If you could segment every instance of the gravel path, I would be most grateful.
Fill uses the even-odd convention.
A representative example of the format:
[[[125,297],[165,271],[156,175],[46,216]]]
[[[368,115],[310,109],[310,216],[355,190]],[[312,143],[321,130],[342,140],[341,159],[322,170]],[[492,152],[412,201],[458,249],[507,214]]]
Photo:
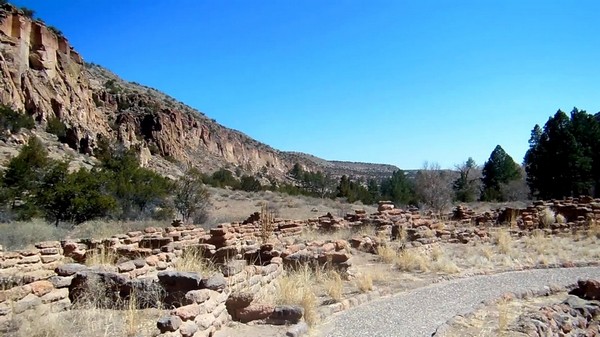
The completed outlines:
[[[474,310],[476,305],[485,300],[494,299],[507,292],[518,292],[542,288],[549,284],[566,285],[574,283],[581,278],[600,278],[600,267],[585,267],[579,268],[533,270],[503,273],[494,275],[479,276],[443,282],[374,301],[335,315],[331,317],[316,329],[314,336],[329,337],[367,336],[371,337],[382,336],[407,336],[411,337],[424,336],[431,336],[439,326],[454,316]]]

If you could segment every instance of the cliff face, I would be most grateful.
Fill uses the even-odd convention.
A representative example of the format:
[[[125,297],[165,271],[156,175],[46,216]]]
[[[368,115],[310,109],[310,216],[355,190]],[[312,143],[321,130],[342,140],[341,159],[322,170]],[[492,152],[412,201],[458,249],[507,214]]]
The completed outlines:
[[[245,172],[282,179],[296,161],[300,161],[309,170],[328,169],[319,163],[291,154],[285,154],[256,141],[237,131],[225,128],[197,111],[156,90],[134,83],[124,81],[105,69],[98,66],[84,63],[81,56],[72,48],[66,38],[40,21],[26,17],[17,9],[9,5],[0,6],[0,103],[7,105],[30,114],[43,126],[50,118],[58,117],[67,127],[66,143],[72,148],[82,153],[92,154],[99,141],[103,139],[122,144],[127,148],[133,147],[139,150],[143,163],[151,167],[156,158],[165,158],[182,163],[186,166],[195,166],[204,171],[211,171],[223,167],[232,169],[238,168]]]
[[[84,143],[84,151],[89,151],[89,142],[97,134],[102,133],[108,126],[100,111],[95,108],[88,80],[83,71],[83,62],[79,54],[72,49],[67,40],[48,29],[43,23],[31,20],[7,5],[2,12],[3,19],[0,25],[0,102],[33,115],[38,122],[45,122],[50,116],[58,116],[69,125],[76,126],[70,130],[70,137]]]
[[[288,164],[280,160],[278,152],[238,132],[222,127],[194,110],[154,90],[135,84],[124,82],[113,74],[97,66],[86,65],[79,54],[72,48],[67,40],[50,29],[42,21],[35,21],[25,16],[15,8],[5,5],[1,11],[3,18],[0,24],[0,102],[33,115],[36,120],[43,124],[55,116],[61,119],[68,127],[67,142],[71,147],[83,153],[92,153],[99,139],[103,138],[122,143],[128,148],[134,146],[143,152],[169,157],[188,165],[195,165],[207,170],[230,166],[239,166],[250,172],[267,169],[271,174],[280,175],[287,171]]]

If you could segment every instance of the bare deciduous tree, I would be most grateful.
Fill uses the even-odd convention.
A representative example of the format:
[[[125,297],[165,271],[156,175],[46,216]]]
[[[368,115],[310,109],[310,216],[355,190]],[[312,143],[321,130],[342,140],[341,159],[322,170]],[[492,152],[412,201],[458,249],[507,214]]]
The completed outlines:
[[[201,222],[200,219],[206,218],[206,211],[209,201],[209,193],[202,181],[200,172],[196,169],[192,168],[187,171],[184,177],[179,180],[176,185],[176,189],[174,197],[174,206],[181,214],[184,222],[189,222],[192,218],[197,222]]]
[[[440,216],[450,204],[453,196],[452,179],[450,172],[442,170],[438,163],[431,163],[425,162],[422,169],[418,171],[415,180],[415,190],[421,202]]]

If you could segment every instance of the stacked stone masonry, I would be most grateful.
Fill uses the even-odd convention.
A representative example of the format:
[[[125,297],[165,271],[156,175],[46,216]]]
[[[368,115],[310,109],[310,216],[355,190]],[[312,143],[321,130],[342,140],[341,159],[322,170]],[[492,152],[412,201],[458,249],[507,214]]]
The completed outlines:
[[[266,239],[262,233],[260,213],[252,214],[246,221],[221,224],[209,230],[176,222],[165,228],[151,227],[101,240],[86,239],[40,242],[33,248],[9,252],[0,247],[0,332],[8,329],[13,318],[35,310],[54,312],[69,309],[74,296],[72,283],[92,276],[111,280],[124,289],[146,289],[157,284],[169,292],[159,275],[173,272],[176,262],[187,249],[198,249],[208,259],[220,264],[224,287],[213,289],[204,287],[208,278],[198,278],[198,287],[187,291],[201,291],[203,295],[182,301],[172,314],[159,323],[164,335],[187,336],[192,330],[198,336],[217,329],[230,318],[229,310],[223,310],[229,295],[244,292],[255,293],[268,290],[284,268],[308,264],[329,264],[344,271],[352,264],[352,248],[374,253],[382,241],[403,238],[408,241],[407,247],[421,246],[439,242],[460,243],[489,240],[489,229],[504,224],[511,224],[513,235],[525,235],[528,231],[542,227],[539,217],[546,208],[566,218],[563,223],[555,223],[543,229],[553,234],[588,228],[594,221],[600,220],[600,199],[583,197],[548,201],[539,201],[523,209],[504,209],[478,214],[461,205],[447,218],[454,217],[454,221],[446,221],[414,209],[402,210],[387,202],[381,202],[377,213],[371,214],[358,210],[343,217],[337,217],[330,214],[307,220],[273,220],[273,231]],[[306,240],[300,234],[308,231],[329,232],[343,229],[355,231],[365,226],[373,226],[378,234],[372,238],[356,234],[352,240]],[[117,264],[102,270],[83,266],[92,255],[110,251],[117,258]],[[293,312],[285,308],[265,308],[262,312],[276,313]],[[208,320],[210,312],[215,320]],[[187,293],[179,296],[185,300]]]

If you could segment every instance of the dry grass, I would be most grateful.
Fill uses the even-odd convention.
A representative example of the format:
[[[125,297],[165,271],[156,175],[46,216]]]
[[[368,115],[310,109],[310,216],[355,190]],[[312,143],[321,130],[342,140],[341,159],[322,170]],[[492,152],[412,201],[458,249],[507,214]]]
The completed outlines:
[[[350,228],[345,228],[333,231],[323,231],[311,228],[305,227],[299,237],[307,241],[328,240],[333,240],[331,241],[340,240],[347,240],[351,239],[354,233]]]
[[[357,275],[355,280],[355,284],[358,290],[364,293],[373,290],[373,279],[370,273],[366,272],[364,272],[358,275]]]
[[[500,336],[504,336],[508,333],[509,317],[509,307],[506,300],[502,300],[497,304],[498,314],[498,335]]]
[[[545,208],[547,209],[542,210],[539,215],[538,214],[539,218],[540,227],[544,228],[548,228],[553,224],[556,222],[556,214],[551,209]]]
[[[47,223],[41,219],[33,219],[33,220],[25,222],[0,223],[0,243],[6,251],[25,248],[31,246],[35,243],[43,241],[54,240],[61,240],[67,235],[68,231],[66,228],[60,227],[56,227]]]
[[[273,212],[269,210],[266,202],[263,202],[261,206],[260,219],[260,239],[263,244],[267,243],[270,238],[272,237],[274,229],[273,223],[274,217]]]
[[[385,245],[381,245],[377,247],[377,254],[381,260],[383,262],[387,264],[393,263],[397,258],[398,256],[396,250],[391,247],[392,246]]]
[[[255,192],[235,191],[209,187],[212,198],[208,211],[210,215],[210,223],[238,221],[244,220],[251,214],[259,210],[261,202],[267,201],[271,210],[275,212],[277,217],[287,219],[305,219],[312,218],[329,213],[336,215],[344,214],[348,212],[352,213],[356,209],[363,209],[370,213],[374,213],[377,207],[370,205],[363,205],[358,203],[350,204],[341,200],[324,199],[304,196],[292,196],[278,192],[266,191]]]
[[[140,322],[140,312],[138,309],[138,304],[136,291],[134,290],[130,294],[126,309],[125,316],[127,337],[131,337],[135,336],[137,328]]]
[[[315,325],[318,321],[319,315],[317,309],[318,304],[317,297],[315,293],[317,277],[309,266],[304,266],[295,270],[290,270],[280,279],[279,284],[278,291],[274,299],[277,304],[291,304],[300,305],[304,310],[304,318],[307,324],[311,326]]]
[[[435,271],[440,272],[447,274],[455,274],[460,272],[460,268],[456,264],[449,256],[447,256],[443,249],[439,246],[435,246],[431,251],[431,258],[432,262],[431,265],[431,269]]]
[[[103,309],[80,309],[57,313],[36,312],[32,314],[30,318],[19,321],[20,329],[14,337],[77,337],[81,336],[92,337],[110,337],[114,336],[143,337],[150,337],[156,335],[156,321],[165,313],[157,309],[138,309],[134,312]]]
[[[96,250],[92,251],[88,251],[86,254],[85,264],[89,266],[115,265],[119,257],[117,253],[113,249],[101,247]]]
[[[216,266],[209,259],[205,258],[202,249],[195,247],[190,247],[183,250],[182,256],[179,256],[175,262],[175,269],[179,271],[189,272],[193,272],[198,273],[202,275],[212,275],[218,271]]]
[[[331,270],[326,273],[325,278],[323,284],[327,293],[334,301],[338,302],[343,299],[343,281],[341,275],[337,271]]]
[[[407,272],[413,272],[417,271],[424,272],[429,271],[430,267],[430,260],[425,256],[421,254],[413,249],[407,249],[398,253],[395,263],[396,266],[399,270]]]
[[[507,229],[502,229],[493,234],[493,239],[494,243],[501,254],[510,255],[512,251],[513,240],[510,233]]]
[[[62,223],[57,227],[48,223],[42,219],[31,219],[33,220],[22,222],[0,223],[0,245],[4,246],[4,250],[14,250],[29,247],[38,242],[45,241],[55,241],[72,238],[89,238],[100,239],[109,238],[117,234],[123,234],[132,231],[142,230],[148,227],[164,227],[171,224],[167,221],[111,221],[97,220],[89,221],[73,227],[71,225]]]
[[[397,239],[400,243],[404,243],[408,241],[408,235],[407,228],[404,226],[403,225],[400,229],[398,238]]]
[[[590,238],[600,238],[600,222],[599,222],[594,219],[589,219],[588,221],[588,225],[587,236]]]

